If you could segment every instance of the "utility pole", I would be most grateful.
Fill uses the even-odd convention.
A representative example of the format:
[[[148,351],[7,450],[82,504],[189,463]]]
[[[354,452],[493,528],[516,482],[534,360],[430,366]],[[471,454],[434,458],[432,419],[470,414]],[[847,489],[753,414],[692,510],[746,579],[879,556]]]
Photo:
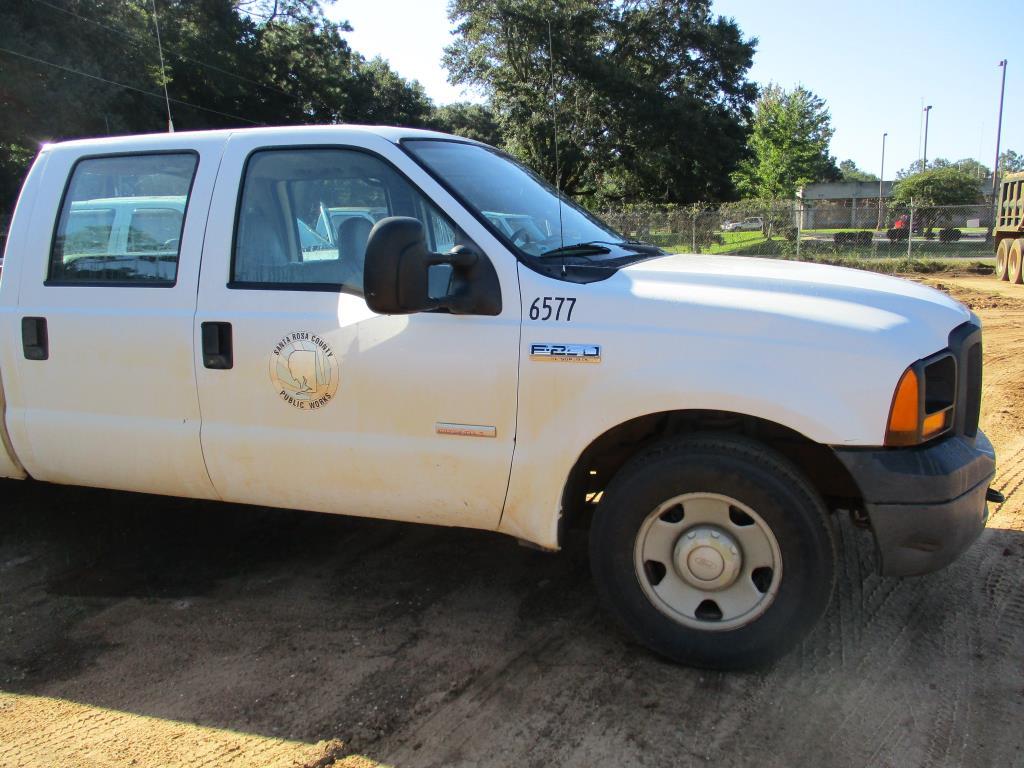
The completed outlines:
[[[927,170],[927,153],[928,131],[930,111],[933,105],[929,105],[924,108],[925,120],[923,154],[922,171]]]
[[[882,145],[881,162],[879,183],[878,204],[878,218],[876,227],[877,231],[882,229],[883,215],[883,194],[884,172],[885,149],[886,143],[887,132],[883,132]]]
[[[1005,85],[1007,60],[1005,59],[1000,61],[998,66],[1002,68],[1002,80],[999,104],[997,126],[997,137],[995,155],[995,161],[993,167],[993,172],[992,189],[993,201],[997,203],[996,199],[998,190],[998,170],[1001,136],[1001,127],[1003,108],[1003,101],[1005,90]]]

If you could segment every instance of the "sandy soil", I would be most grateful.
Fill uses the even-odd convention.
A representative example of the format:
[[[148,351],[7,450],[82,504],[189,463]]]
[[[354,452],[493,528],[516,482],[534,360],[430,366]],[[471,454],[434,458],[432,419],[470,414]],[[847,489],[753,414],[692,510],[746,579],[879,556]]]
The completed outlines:
[[[973,306],[985,321],[986,371],[983,425],[1001,454],[997,485],[1008,497],[977,544],[954,566],[925,578],[898,580],[876,577],[870,543],[863,533],[841,525],[841,583],[825,621],[797,651],[768,670],[743,674],[716,674],[671,666],[624,640],[599,611],[589,583],[584,537],[577,537],[558,557],[531,551],[495,535],[82,490],[6,484],[0,527],[0,766],[590,766],[594,765],[935,766],[1024,765],[1024,375],[1024,288],[994,290],[991,278],[931,278]]]

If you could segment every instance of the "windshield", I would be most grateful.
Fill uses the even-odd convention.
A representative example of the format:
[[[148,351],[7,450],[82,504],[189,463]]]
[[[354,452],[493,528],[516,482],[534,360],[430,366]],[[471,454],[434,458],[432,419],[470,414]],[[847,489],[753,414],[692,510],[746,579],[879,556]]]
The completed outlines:
[[[585,250],[588,261],[634,255],[637,250],[618,233],[579,206],[563,197],[560,213],[558,195],[555,189],[533,172],[494,150],[483,146],[453,141],[412,139],[403,141],[401,145],[438,177],[448,184],[477,215],[484,218],[524,254],[538,258],[559,248],[582,243],[599,243],[602,247]]]

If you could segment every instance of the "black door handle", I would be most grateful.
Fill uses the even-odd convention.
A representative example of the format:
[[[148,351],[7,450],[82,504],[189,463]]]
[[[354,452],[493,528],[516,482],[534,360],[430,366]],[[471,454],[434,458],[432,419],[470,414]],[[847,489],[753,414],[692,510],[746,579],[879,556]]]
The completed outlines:
[[[22,331],[23,353],[26,360],[48,360],[48,331],[46,318],[40,317],[22,317]]]
[[[208,369],[231,369],[233,365],[232,338],[232,328],[229,322],[202,322],[201,327],[203,364]]]

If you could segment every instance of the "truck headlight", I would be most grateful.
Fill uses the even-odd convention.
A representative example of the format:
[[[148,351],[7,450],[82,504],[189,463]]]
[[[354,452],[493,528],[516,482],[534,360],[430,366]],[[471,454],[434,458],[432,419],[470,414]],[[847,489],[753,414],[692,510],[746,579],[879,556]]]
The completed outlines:
[[[915,363],[904,372],[896,386],[888,419],[884,445],[890,447],[917,445],[949,431],[953,427],[956,401],[957,363],[952,353],[945,351]]]

